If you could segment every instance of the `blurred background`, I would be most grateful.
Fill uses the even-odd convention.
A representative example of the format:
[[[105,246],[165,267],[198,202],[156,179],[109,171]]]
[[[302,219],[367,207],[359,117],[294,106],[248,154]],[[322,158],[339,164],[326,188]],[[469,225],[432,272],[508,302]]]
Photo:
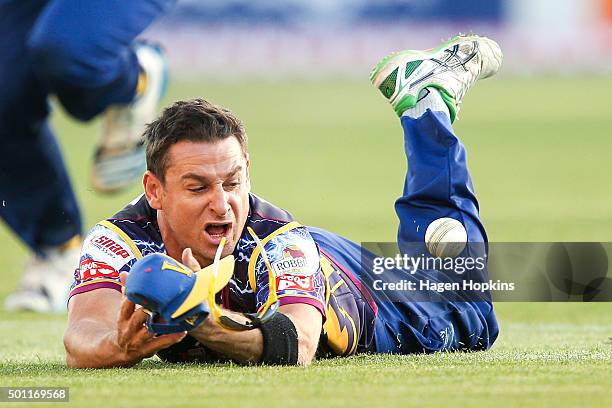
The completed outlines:
[[[506,54],[499,76],[478,83],[466,97],[454,128],[468,150],[468,161],[490,242],[612,241],[612,0],[179,0],[175,9],[143,33],[143,38],[160,42],[166,49],[170,67],[169,89],[160,109],[179,99],[203,97],[233,110],[245,122],[250,142],[252,188],[255,193],[292,212],[302,223],[326,228],[357,241],[395,241],[397,224],[393,203],[401,194],[406,167],[400,123],[392,109],[367,79],[371,69],[384,55],[396,50],[429,48],[460,32],[488,35],[497,40]],[[159,406],[160,396],[171,395],[162,404],[180,406],[218,399],[225,406],[245,406],[246,398],[273,406],[276,394],[261,386],[263,378],[273,378],[278,389],[283,389],[283,407],[334,396],[332,406],[353,404],[357,382],[364,402],[400,406],[453,401],[454,405],[525,405],[527,400],[536,406],[555,404],[602,406],[610,400],[611,322],[610,303],[526,303],[498,302],[495,306],[502,333],[491,352],[381,359],[377,357],[318,363],[308,371],[225,367],[168,368],[151,361],[132,371],[67,371],[62,339],[67,317],[5,312],[0,305],[0,383],[5,385],[68,386],[76,404],[96,407],[120,400],[122,406]],[[100,122],[80,123],[68,118],[53,100],[53,121],[82,210],[85,232],[95,223],[114,214],[143,191],[139,184],[113,197],[95,193],[88,178]],[[5,226],[0,226],[1,269],[0,302],[15,288],[29,253]],[[531,271],[517,266],[517,277]]]
[[[371,69],[381,57],[394,50],[429,48],[459,32],[484,34],[498,40],[506,55],[500,76],[479,83],[466,98],[455,129],[468,148],[470,167],[490,241],[612,241],[612,104],[608,98],[612,89],[612,0],[376,0],[258,0],[179,0],[173,11],[154,24],[142,37],[162,43],[168,55],[171,75],[165,106],[178,99],[202,97],[226,106],[245,121],[250,140],[253,192],[290,211],[303,223],[324,227],[358,241],[395,241],[397,223],[392,204],[401,192],[406,165],[403,155],[401,129],[396,116],[367,78]],[[79,123],[67,118],[56,103],[53,119],[82,208],[86,228],[116,212],[142,191],[141,185],[115,196],[99,195],[92,190],[88,175],[99,122]],[[15,287],[27,252],[5,227],[0,232],[4,272],[0,300]]]
[[[570,75],[581,72],[612,73],[612,0],[427,0],[289,0],[282,2],[271,0],[248,1],[244,0],[214,1],[179,0],[177,9],[149,31],[149,35],[164,41],[176,74],[185,77],[227,78],[248,75],[269,78],[288,75],[312,78],[333,75],[361,79],[379,55],[408,47],[427,48],[456,32],[487,34],[503,43],[506,58],[504,71],[508,74],[537,74],[550,73]]]

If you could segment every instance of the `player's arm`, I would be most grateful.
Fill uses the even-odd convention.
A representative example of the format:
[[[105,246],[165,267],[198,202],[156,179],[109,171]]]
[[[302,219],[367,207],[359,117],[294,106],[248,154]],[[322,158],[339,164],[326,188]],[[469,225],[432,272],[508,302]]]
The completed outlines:
[[[119,292],[113,289],[102,288],[88,292],[82,293],[72,297],[69,303],[68,325],[64,337],[67,366],[75,368],[129,367],[152,355],[157,351],[167,347],[183,339],[186,333],[179,333],[157,337],[153,337],[144,326],[147,316],[142,309],[136,307]]]
[[[85,367],[96,368],[134,365],[155,352],[180,340],[185,334],[180,334],[168,337],[152,338],[143,325],[147,317],[143,311],[137,308],[122,295],[121,289],[127,275],[124,271],[120,276],[119,270],[126,270],[129,262],[136,258],[130,247],[120,236],[104,226],[96,225],[88,233],[83,244],[79,266],[75,273],[75,281],[71,290],[68,308],[68,323],[64,338],[67,363],[69,367]]]
[[[264,350],[264,347],[292,347],[285,345],[287,338],[277,339],[270,338],[265,342],[262,329],[257,329],[239,332],[226,329],[217,324],[211,314],[202,325],[190,332],[190,335],[206,346],[239,362],[253,364],[261,362],[265,351],[270,354],[271,350]],[[314,358],[317,349],[322,326],[322,315],[316,308],[306,304],[288,304],[280,307],[277,313],[287,317],[294,328],[297,335],[297,349],[298,353],[297,364],[302,365],[309,365]],[[237,321],[247,321],[243,315],[226,310],[223,313],[230,316]],[[279,333],[275,336],[292,336],[287,333]],[[282,344],[274,343],[279,340]]]
[[[297,364],[304,365],[310,364],[314,358],[322,329],[323,319],[320,311],[312,305],[305,303],[293,303],[280,306],[278,311],[271,321],[264,323],[264,327],[246,331],[231,331],[219,325],[211,315],[199,326],[190,332],[200,343],[241,363],[272,363],[277,360],[291,362],[292,357],[285,357],[285,353],[294,356],[294,348],[297,348]],[[188,248],[182,255],[182,262],[194,270],[201,268]],[[245,323],[247,319],[244,315],[227,310],[222,311],[234,320]]]

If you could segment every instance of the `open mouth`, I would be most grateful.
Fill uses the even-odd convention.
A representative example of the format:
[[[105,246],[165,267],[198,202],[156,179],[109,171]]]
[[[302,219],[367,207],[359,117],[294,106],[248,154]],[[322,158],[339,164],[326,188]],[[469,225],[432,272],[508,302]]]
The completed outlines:
[[[220,223],[209,223],[204,227],[205,231],[213,241],[220,241],[224,237],[228,237],[231,229],[232,223],[230,222],[222,222]]]

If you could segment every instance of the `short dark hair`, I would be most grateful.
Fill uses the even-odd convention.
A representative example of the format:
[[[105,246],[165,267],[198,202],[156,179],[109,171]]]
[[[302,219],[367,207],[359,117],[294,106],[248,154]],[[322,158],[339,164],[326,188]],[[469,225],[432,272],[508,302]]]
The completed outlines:
[[[234,136],[240,144],[243,154],[247,155],[247,136],[243,124],[233,113],[226,109],[202,99],[197,99],[179,101],[164,110],[158,118],[147,126],[144,135],[146,147],[146,155],[147,169],[157,176],[163,182],[165,178],[165,173],[168,163],[167,152],[173,144],[183,140],[198,142],[208,142],[213,143]]]

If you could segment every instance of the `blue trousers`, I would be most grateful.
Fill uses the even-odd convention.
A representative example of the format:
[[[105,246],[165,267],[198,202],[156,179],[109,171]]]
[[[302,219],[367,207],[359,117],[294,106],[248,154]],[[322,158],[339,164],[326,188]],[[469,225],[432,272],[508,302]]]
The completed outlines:
[[[450,217],[461,221],[466,229],[469,242],[486,243],[487,237],[479,216],[479,209],[466,161],[466,150],[454,133],[447,115],[429,110],[418,119],[401,117],[404,134],[404,144],[408,165],[403,194],[396,202],[395,207],[399,220],[398,243],[400,248],[413,242],[424,242],[426,228],[433,220],[443,217]],[[446,350],[484,350],[489,348],[497,337],[499,330],[491,302],[485,301],[412,302],[407,293],[405,301],[377,301],[379,312],[375,325],[375,339],[377,352],[396,353],[431,352]],[[473,246],[483,248],[483,244]]]
[[[0,149],[3,158],[0,162],[0,216],[33,251],[41,252],[45,247],[59,245],[82,231],[79,208],[57,143],[48,122],[49,108],[47,99],[50,94],[55,95],[66,111],[78,120],[89,120],[106,109],[110,105],[128,103],[133,100],[140,68],[134,52],[130,47],[136,36],[172,4],[175,0],[0,0],[0,81],[2,88],[0,95]]]
[[[442,296],[429,300],[410,291],[394,292],[376,291],[373,282],[381,277],[373,272],[371,262],[376,256],[357,244],[325,230],[308,227],[317,244],[350,271],[371,293],[378,308],[378,314],[374,321],[374,347],[367,346],[366,351],[401,354],[444,351],[442,350],[486,350],[492,345],[498,334],[498,327],[491,302],[477,298],[457,296]],[[434,220],[443,217],[451,217],[463,222],[468,234],[468,241],[484,244],[473,244],[467,248],[486,248],[486,237],[484,228],[479,218],[478,207],[467,166],[465,148],[454,134],[448,116],[439,112],[428,111],[418,119],[403,117],[404,141],[408,167],[403,194],[396,202],[396,210],[399,220],[398,245],[402,253],[409,253],[415,243],[424,243],[426,227]],[[413,275],[400,271],[400,275],[418,285],[420,280],[439,280],[432,270],[417,272]],[[366,331],[373,330],[366,321],[364,326]],[[474,257],[481,254],[468,254]]]

